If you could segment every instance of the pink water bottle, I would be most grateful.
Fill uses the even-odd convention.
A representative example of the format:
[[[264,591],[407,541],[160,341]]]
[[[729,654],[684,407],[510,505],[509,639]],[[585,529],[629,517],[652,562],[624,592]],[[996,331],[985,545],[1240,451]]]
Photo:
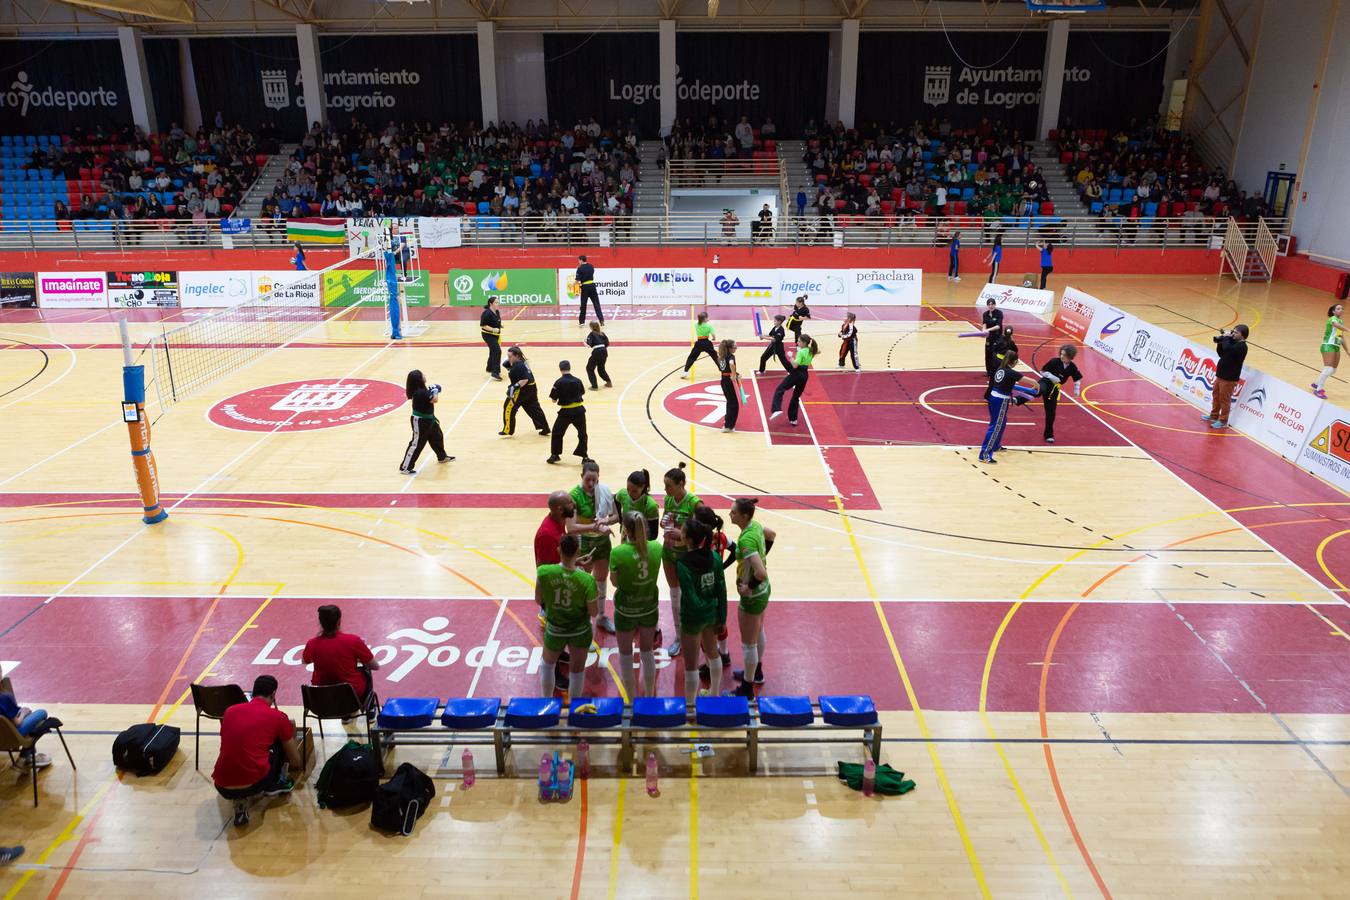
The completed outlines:
[[[864,796],[869,797],[874,795],[876,765],[873,759],[869,757],[864,762],[862,785],[862,792]]]
[[[542,755],[538,773],[540,798],[542,800],[547,800],[551,791],[552,771],[550,756],[547,753]]]
[[[659,795],[658,770],[657,756],[654,751],[648,753],[646,760],[646,790],[649,796],[655,797]]]
[[[473,756],[470,750],[466,748],[463,752],[462,757],[462,787],[466,790],[473,787],[476,779]]]
[[[583,737],[579,742],[577,746],[576,757],[576,767],[579,776],[584,779],[588,779],[590,774],[589,751],[589,742]]]

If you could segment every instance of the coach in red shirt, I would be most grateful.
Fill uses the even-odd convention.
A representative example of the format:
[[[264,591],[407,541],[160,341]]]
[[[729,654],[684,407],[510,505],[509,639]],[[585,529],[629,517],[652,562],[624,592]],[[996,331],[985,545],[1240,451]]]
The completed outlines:
[[[213,781],[220,793],[227,798],[236,799],[260,793],[281,794],[290,791],[294,784],[287,776],[285,763],[298,772],[303,765],[295,740],[295,726],[291,719],[274,705],[279,682],[271,675],[263,675],[254,680],[252,701],[228,707],[222,719],[220,753],[213,772]]]
[[[329,604],[318,607],[318,617],[321,628],[320,634],[307,642],[302,654],[302,663],[313,664],[311,684],[318,685],[350,684],[364,706],[373,688],[372,671],[380,667],[371,650],[360,637],[340,631],[341,611],[338,606]]]
[[[548,514],[539,527],[534,538],[534,554],[536,566],[560,563],[559,544],[566,531],[566,521],[576,515],[576,507],[568,492],[559,490],[550,494],[548,500]]]

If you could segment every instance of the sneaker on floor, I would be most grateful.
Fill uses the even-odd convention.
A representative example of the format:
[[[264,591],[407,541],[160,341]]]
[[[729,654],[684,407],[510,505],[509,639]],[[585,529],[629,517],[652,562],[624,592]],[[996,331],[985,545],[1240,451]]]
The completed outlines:
[[[613,635],[616,631],[615,625],[609,616],[603,614],[597,618],[596,624],[599,629]]]
[[[1210,422],[1209,427],[1216,430],[1221,429],[1227,427],[1227,423],[1219,420],[1214,420]]]
[[[776,410],[771,413],[769,418],[772,420],[782,415],[783,414],[781,410]]]
[[[17,846],[0,847],[0,865],[11,863],[23,855],[25,851],[24,846],[19,845]]]
[[[247,806],[242,803],[238,803],[235,807],[233,820],[233,824],[237,827],[243,827],[249,824],[250,818]]]
[[[512,436],[511,434],[503,430],[498,432],[499,437],[500,436]]]
[[[20,755],[18,762],[18,767],[26,770],[31,768],[42,769],[49,767],[52,763],[51,757],[44,753],[36,752],[30,755]]]
[[[996,460],[992,457],[985,457],[981,456],[983,457],[979,457],[979,461],[986,463],[992,464],[996,464]]]
[[[294,781],[289,778],[285,778],[275,787],[263,792],[264,796],[279,796],[289,794],[294,788]]]
[[[605,387],[608,388],[613,388],[613,385],[614,386],[612,381],[606,381],[605,383]]]
[[[684,371],[681,376],[680,376],[682,380],[689,380],[690,376],[689,371]]]
[[[547,428],[543,429],[539,429],[537,433],[542,436],[547,436],[551,435],[551,430]]]
[[[400,466],[398,470],[400,474],[410,475],[408,474],[415,474],[415,470]]]
[[[748,699],[755,699],[754,686],[750,683],[743,682],[730,692],[730,696],[735,696],[744,697]]]
[[[954,282],[960,282],[961,280],[960,276],[955,276],[953,279]]]
[[[668,656],[673,659],[681,655],[682,647],[680,637],[676,637],[676,639],[666,648]]]
[[[722,429],[722,433],[732,433],[736,430],[733,428],[725,427]]]
[[[762,663],[757,663],[753,683],[757,685],[764,685],[764,677]],[[745,674],[743,669],[737,669],[733,671],[733,677],[738,681],[745,681]]]
[[[499,381],[499,382],[503,380],[500,374],[492,374],[491,376],[494,380]]]
[[[1201,415],[1201,420],[1205,422],[1210,422],[1214,421],[1213,417],[1207,414]]]
[[[551,455],[547,458],[546,462],[550,464],[556,464],[560,461],[560,457],[556,455]]]
[[[1045,442],[1049,444],[1054,444],[1056,440],[1052,437],[1046,437]]]
[[[454,460],[456,458],[452,455],[448,455],[437,460],[440,463],[446,463]]]
[[[789,425],[793,427],[797,427],[798,425],[798,421],[796,420],[789,420]]]
[[[1314,396],[1320,399],[1327,399],[1327,394],[1325,390],[1321,389],[1315,389],[1313,392]]]

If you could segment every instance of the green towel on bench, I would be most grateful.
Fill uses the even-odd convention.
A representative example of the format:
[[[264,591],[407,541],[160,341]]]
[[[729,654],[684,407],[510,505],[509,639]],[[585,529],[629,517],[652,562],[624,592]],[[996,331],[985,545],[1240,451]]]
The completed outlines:
[[[876,767],[875,776],[875,793],[885,795],[902,795],[914,789],[917,784],[912,780],[905,780],[903,772],[897,771],[887,764],[881,764]],[[863,778],[864,764],[837,762],[839,780],[844,781],[852,790],[861,791]]]

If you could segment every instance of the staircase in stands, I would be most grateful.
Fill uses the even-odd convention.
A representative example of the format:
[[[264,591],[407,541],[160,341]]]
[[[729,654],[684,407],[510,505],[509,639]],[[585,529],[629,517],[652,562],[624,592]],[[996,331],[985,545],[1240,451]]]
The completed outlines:
[[[278,179],[283,176],[290,161],[291,154],[297,149],[298,143],[282,144],[277,152],[271,155],[252,185],[246,190],[234,215],[235,218],[255,218],[260,215],[263,202],[270,194]]]

